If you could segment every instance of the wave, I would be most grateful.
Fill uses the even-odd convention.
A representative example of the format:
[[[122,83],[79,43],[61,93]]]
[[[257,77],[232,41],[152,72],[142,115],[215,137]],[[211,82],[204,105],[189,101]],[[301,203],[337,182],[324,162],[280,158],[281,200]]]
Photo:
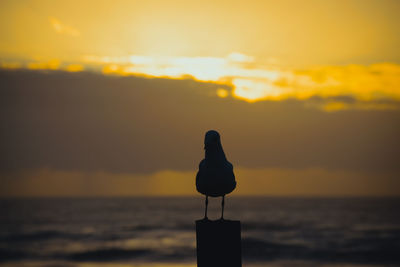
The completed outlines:
[[[68,254],[70,255],[60,256],[66,259],[73,261],[96,261],[100,262],[105,261],[112,261],[132,259],[142,256],[148,256],[152,254],[152,250],[138,249],[135,250],[131,249],[126,249],[111,248],[107,249],[102,249],[86,251],[74,253]]]
[[[306,244],[295,244],[287,242],[272,242],[264,239],[247,237],[242,239],[242,249],[243,259],[248,262],[266,262],[282,260],[297,260],[339,264],[343,263],[366,264],[385,264],[400,265],[400,242],[399,238],[369,240],[369,238],[359,238],[346,240],[339,244],[330,244],[330,246],[318,246]],[[9,249],[0,249],[0,262],[32,259],[49,260],[54,259],[72,262],[116,262],[130,260],[137,260],[149,262],[157,261],[174,262],[195,260],[196,256],[195,248],[182,246],[165,249],[166,248],[145,248],[131,249],[116,247],[111,247],[85,250],[77,252],[69,252],[53,254],[49,253],[27,251],[22,248],[13,250]]]
[[[297,230],[305,226],[304,224],[297,224],[279,223],[265,222],[261,223],[251,222],[244,222],[246,223],[242,223],[242,230],[247,231],[259,230],[266,231],[290,231]],[[310,227],[309,224],[308,227]]]
[[[194,222],[192,223],[181,223],[169,225],[143,225],[145,224],[130,226],[126,226],[121,229],[124,231],[128,231],[137,232],[159,230],[164,230],[185,231],[195,231],[195,224]]]
[[[3,248],[5,249],[0,249],[0,262],[4,262],[17,260],[21,260],[31,258],[33,256],[25,251]]]
[[[27,233],[23,233],[11,234],[0,237],[0,241],[3,242],[27,242],[44,240],[55,239],[73,239],[77,240],[85,238],[87,238],[91,235],[87,234],[81,234],[69,233],[57,231],[37,231],[39,232]]]

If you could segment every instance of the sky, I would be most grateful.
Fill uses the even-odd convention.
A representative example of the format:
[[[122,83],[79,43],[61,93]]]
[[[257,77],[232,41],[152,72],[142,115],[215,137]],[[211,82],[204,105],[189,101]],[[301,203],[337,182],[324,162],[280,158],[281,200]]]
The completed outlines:
[[[196,195],[194,181],[199,162],[204,157],[203,140],[206,130],[218,129],[228,160],[234,164],[238,186],[233,195],[308,196],[400,196],[400,166],[398,158],[400,129],[400,3],[395,0],[332,1],[169,1],[1,1],[0,6],[0,107],[1,129],[0,196],[79,196]]]

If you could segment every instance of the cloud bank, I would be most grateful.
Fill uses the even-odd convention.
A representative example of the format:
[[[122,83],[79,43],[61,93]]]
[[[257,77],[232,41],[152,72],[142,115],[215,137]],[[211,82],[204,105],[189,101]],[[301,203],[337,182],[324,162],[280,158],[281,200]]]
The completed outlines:
[[[270,168],[293,169],[316,168],[330,170],[343,170],[377,172],[400,172],[397,155],[400,148],[400,114],[400,110],[342,110],[332,114],[309,107],[327,100],[317,97],[306,100],[264,101],[250,104],[231,97],[219,98],[216,92],[221,89],[231,92],[232,88],[222,84],[201,82],[190,79],[179,80],[155,78],[108,76],[85,72],[74,73],[55,71],[40,71],[2,70],[0,74],[0,79],[3,85],[0,90],[1,145],[0,168],[2,172],[44,168],[66,171],[103,171],[113,173],[151,173],[167,170],[188,171],[196,169],[199,161],[203,156],[203,134],[210,129],[219,130],[229,159],[238,168]],[[353,102],[354,98],[343,96],[331,101]]]

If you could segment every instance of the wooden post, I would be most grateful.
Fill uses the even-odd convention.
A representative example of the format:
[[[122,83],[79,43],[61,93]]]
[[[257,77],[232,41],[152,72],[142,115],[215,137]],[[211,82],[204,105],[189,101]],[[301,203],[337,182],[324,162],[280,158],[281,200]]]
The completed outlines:
[[[197,267],[242,267],[241,256],[241,230],[240,221],[222,220],[210,221],[212,220],[196,220],[197,256]]]

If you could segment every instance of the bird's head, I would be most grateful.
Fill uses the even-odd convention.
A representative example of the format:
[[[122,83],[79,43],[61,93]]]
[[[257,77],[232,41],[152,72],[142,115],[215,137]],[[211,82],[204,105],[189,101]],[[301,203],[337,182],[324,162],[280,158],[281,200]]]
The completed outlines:
[[[220,142],[220,136],[218,132],[214,130],[211,130],[206,133],[204,142],[205,146],[204,148],[206,149],[214,147],[217,147]]]

